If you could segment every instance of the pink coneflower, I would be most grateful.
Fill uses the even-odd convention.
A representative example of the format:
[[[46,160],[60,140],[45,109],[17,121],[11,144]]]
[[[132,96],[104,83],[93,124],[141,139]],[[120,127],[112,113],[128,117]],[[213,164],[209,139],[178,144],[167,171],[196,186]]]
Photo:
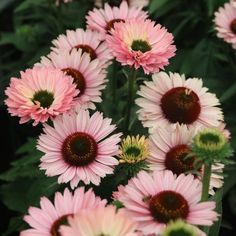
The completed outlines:
[[[36,64],[35,66],[38,67],[55,68],[60,69],[68,75],[72,76],[77,89],[81,92],[78,95],[75,99],[76,103],[82,105],[80,106],[86,105],[85,106],[90,108],[95,109],[94,102],[101,102],[101,90],[105,88],[105,78],[106,74],[99,65],[99,61],[96,59],[91,61],[89,55],[85,53],[84,54],[80,48],[78,52],[75,48],[71,52],[63,50],[59,54],[54,52],[50,53],[47,57],[42,57],[41,62]]]
[[[65,112],[71,109],[73,100],[74,97],[78,95],[79,91],[75,88],[77,87],[73,84],[73,80],[70,76],[66,76],[62,71],[55,69],[36,68],[32,69],[28,69],[24,72],[21,72],[21,78],[11,78],[11,82],[9,87],[7,88],[5,92],[8,97],[5,101],[6,105],[8,106],[8,110],[11,115],[20,117],[20,123],[25,123],[32,119],[34,121],[33,125],[36,125],[40,122],[46,122],[49,118],[53,118],[61,113]]]
[[[83,186],[75,190],[73,195],[67,188],[62,195],[59,191],[55,193],[54,204],[46,197],[42,197],[40,203],[40,208],[34,207],[30,207],[28,211],[30,215],[25,215],[24,219],[32,228],[21,232],[19,236],[34,236],[38,235],[45,236],[60,236],[59,229],[61,225],[65,224],[66,220],[68,216],[72,216],[77,213],[84,209],[87,209],[105,206],[106,204],[106,200],[101,200],[100,197],[96,197],[91,188],[86,193]]]
[[[217,220],[217,213],[213,211],[215,207],[215,202],[202,202],[200,203],[202,186],[199,180],[195,179],[193,175],[186,175],[182,174],[177,177],[170,171],[154,171],[152,176],[146,172],[143,171],[138,173],[137,177],[131,179],[122,191],[123,193],[119,200],[123,203],[131,218],[138,223],[138,230],[141,230],[145,235],[154,233],[159,234],[166,226],[166,224],[173,220],[182,219],[191,224],[196,225],[212,225],[213,221]]]
[[[216,26],[216,30],[218,31],[217,35],[219,38],[223,38],[225,42],[232,44],[233,48],[235,48],[236,50],[236,12],[235,3],[231,2],[233,3],[227,3],[222,7],[219,8],[218,12],[215,13],[215,19],[214,19]]]
[[[188,127],[201,125],[206,126],[212,126],[217,127],[223,119],[223,115],[221,109],[215,106],[219,105],[219,101],[215,95],[216,94],[209,93],[207,88],[203,86],[202,79],[192,78],[185,80],[185,76],[177,73],[172,73],[168,74],[164,72],[160,72],[153,75],[152,77],[153,81],[147,82],[143,85],[138,93],[142,98],[138,98],[136,102],[141,108],[138,112],[140,119],[145,127],[149,127],[151,132],[155,127],[178,123],[188,125]]]
[[[147,6],[149,4],[149,0],[123,0],[127,2],[130,7],[138,7],[142,8]],[[102,7],[102,0],[95,0],[94,3],[95,1],[95,6],[100,7]],[[122,0],[121,1],[122,3]]]
[[[186,157],[192,153],[191,146],[193,139],[197,132],[197,130],[192,127],[189,130],[186,125],[176,126],[177,127],[170,126],[157,128],[149,137],[150,143],[150,156],[146,159],[149,164],[151,170],[155,171],[156,170],[160,171],[163,170],[171,170],[174,174],[179,175],[183,173],[186,173],[199,171],[200,173],[199,179],[203,178],[202,177],[203,171],[200,164],[197,170],[195,166],[196,157],[190,157],[188,158]],[[222,178],[224,177],[221,175],[217,175],[217,171],[218,172],[222,173],[224,165],[220,164],[212,165],[212,172],[210,184],[210,193],[214,194],[213,187],[220,188],[223,184]]]
[[[100,66],[104,67],[108,66],[112,57],[110,50],[107,46],[105,42],[102,42],[100,34],[89,29],[85,30],[79,28],[74,31],[75,30],[68,30],[66,31],[66,35],[62,34],[58,36],[58,38],[52,41],[54,47],[50,48],[57,53],[60,53],[61,50],[66,50],[71,51],[73,48],[80,49],[84,52],[82,53],[88,53],[90,56],[91,60],[98,59],[100,62]]]
[[[81,180],[86,184],[92,183],[96,185],[99,185],[101,177],[104,177],[108,174],[113,174],[113,167],[118,164],[118,160],[113,157],[119,153],[119,145],[121,133],[115,134],[108,137],[115,129],[115,125],[111,125],[111,119],[103,118],[102,113],[96,112],[90,117],[89,112],[82,109],[75,114],[64,114],[53,121],[54,127],[44,124],[44,134],[40,135],[37,148],[46,154],[41,159],[40,169],[46,170],[46,176],[55,176],[59,175],[58,183],[65,183],[70,182],[71,187],[74,188]]]
[[[176,48],[173,44],[173,35],[167,32],[167,30],[159,24],[155,25],[155,22],[148,20],[133,19],[125,22],[116,23],[111,31],[111,35],[107,35],[106,39],[109,47],[112,48],[113,55],[115,56],[117,61],[118,61],[123,65],[127,65],[135,67],[135,69],[142,67],[146,74],[157,72],[165,66],[169,64],[169,59],[175,55]]]
[[[87,25],[89,29],[95,30],[101,33],[104,39],[105,39],[106,34],[110,32],[110,30],[114,28],[114,24],[118,22],[124,22],[131,19],[143,20],[147,18],[147,13],[141,10],[141,8],[131,7],[129,8],[128,4],[126,1],[122,1],[120,7],[112,7],[108,4],[106,2],[104,9],[96,9],[96,8],[89,12],[87,18],[86,16],[87,21]]]
[[[98,236],[102,235],[117,236],[139,236],[135,233],[136,227],[136,223],[130,219],[128,217],[126,213],[125,209],[120,209],[117,211],[115,207],[110,205],[106,207],[99,207],[94,209],[86,210],[82,211],[74,216],[68,218],[69,226],[62,226],[60,229],[61,234],[64,236]]]

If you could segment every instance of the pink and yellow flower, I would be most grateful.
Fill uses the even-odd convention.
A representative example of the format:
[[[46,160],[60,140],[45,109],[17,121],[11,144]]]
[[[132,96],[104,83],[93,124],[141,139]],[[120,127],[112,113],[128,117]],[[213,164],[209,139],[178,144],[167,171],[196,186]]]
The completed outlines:
[[[41,62],[34,65],[37,67],[50,68],[54,68],[62,70],[65,74],[71,76],[76,87],[80,92],[74,100],[76,105],[85,107],[95,109],[94,103],[102,102],[101,96],[101,92],[105,87],[105,81],[106,83],[105,77],[106,75],[104,71],[99,65],[99,60],[97,59],[91,61],[90,57],[87,53],[83,53],[81,49],[78,50],[74,49],[71,52],[63,50],[58,53],[52,52],[46,57],[42,57]]]
[[[30,215],[25,215],[24,220],[33,228],[25,230],[20,233],[20,236],[36,236],[40,235],[45,236],[60,235],[59,230],[60,226],[64,224],[68,216],[72,216],[77,213],[78,213],[84,209],[92,209],[106,205],[106,200],[101,200],[100,197],[96,197],[92,189],[85,191],[84,187],[80,187],[75,190],[74,194],[67,189],[65,189],[63,194],[56,192],[54,199],[54,204],[46,197],[42,197],[40,203],[40,208],[34,207],[30,207],[28,211]]]
[[[169,64],[169,59],[175,55],[176,48],[173,44],[173,35],[167,32],[167,30],[159,24],[155,24],[155,22],[148,20],[133,19],[125,22],[116,23],[114,26],[114,29],[111,29],[111,35],[107,35],[106,38],[109,47],[112,48],[112,52],[116,59],[118,61],[123,65],[128,65],[137,69],[142,67],[146,74],[157,72],[165,66]]]
[[[182,174],[177,177],[170,171],[154,171],[152,175],[143,171],[138,173],[137,177],[131,179],[126,186],[122,190],[122,194],[118,195],[120,200],[125,206],[131,219],[135,220],[138,224],[138,230],[142,231],[144,235],[149,234],[160,234],[169,222],[178,219],[182,219],[188,223],[195,225],[212,225],[217,219],[217,214],[214,210],[215,206],[215,202],[200,202],[202,186],[199,180],[195,179],[193,175],[186,175]]]
[[[46,122],[50,118],[54,118],[60,114],[66,112],[70,110],[73,104],[73,100],[80,92],[76,89],[76,85],[73,84],[73,80],[70,76],[66,76],[62,71],[55,69],[37,68],[32,69],[28,69],[24,72],[21,72],[21,78],[11,78],[11,82],[9,87],[7,88],[5,92],[8,97],[5,101],[6,105],[8,106],[8,110],[11,115],[20,117],[20,123],[25,123],[33,119],[33,125],[36,125],[41,122]]]
[[[88,111],[81,109],[77,113],[69,114],[64,114],[61,116],[56,118],[53,123],[54,127],[44,124],[44,133],[40,135],[37,148],[45,154],[41,159],[40,169],[46,170],[46,176],[59,176],[58,183],[65,183],[69,182],[72,188],[76,187],[80,181],[84,182],[86,184],[92,183],[96,185],[100,185],[100,180],[108,174],[112,174],[115,165],[118,165],[118,161],[115,157],[119,152],[119,145],[121,133],[110,135],[115,129],[115,125],[111,125],[111,119],[103,118],[102,113],[96,112],[90,117]]]

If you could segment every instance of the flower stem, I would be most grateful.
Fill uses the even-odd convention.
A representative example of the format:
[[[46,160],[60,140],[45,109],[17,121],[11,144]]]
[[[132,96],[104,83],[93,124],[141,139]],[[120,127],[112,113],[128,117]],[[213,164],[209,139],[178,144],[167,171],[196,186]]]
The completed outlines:
[[[131,113],[133,102],[133,90],[135,89],[133,89],[136,78],[137,72],[137,70],[133,69],[131,73],[131,74],[130,78],[128,78],[128,93],[127,106],[127,110],[125,124],[125,130],[128,134],[129,130],[130,120]]]
[[[204,167],[204,172],[202,182],[203,183],[202,188],[202,192],[201,201],[206,201],[208,199],[209,193],[210,178],[211,176],[211,164],[205,164]]]

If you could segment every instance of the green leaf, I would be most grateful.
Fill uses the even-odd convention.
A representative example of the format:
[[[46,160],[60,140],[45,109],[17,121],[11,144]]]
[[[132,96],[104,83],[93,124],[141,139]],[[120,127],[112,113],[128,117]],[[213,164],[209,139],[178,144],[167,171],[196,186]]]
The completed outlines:
[[[164,5],[164,4],[168,2],[168,0],[152,0],[150,4],[149,9],[150,14],[151,14],[158,10],[158,8],[159,8]]]

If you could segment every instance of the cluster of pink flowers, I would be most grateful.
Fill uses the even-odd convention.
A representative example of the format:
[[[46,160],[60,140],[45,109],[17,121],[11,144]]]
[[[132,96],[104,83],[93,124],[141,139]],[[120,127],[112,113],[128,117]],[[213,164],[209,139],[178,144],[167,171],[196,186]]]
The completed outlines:
[[[69,183],[74,192],[66,188],[63,194],[56,192],[53,204],[46,196],[41,199],[39,208],[31,207],[24,219],[32,228],[20,232],[22,236],[50,235],[75,236],[137,236],[160,235],[170,222],[181,219],[192,225],[210,226],[219,218],[215,210],[215,202],[211,201],[201,202],[203,165],[199,169],[200,175],[196,176],[190,173],[194,168],[195,157],[184,159],[191,151],[191,144],[196,133],[207,126],[222,131],[228,139],[228,133],[224,129],[223,116],[218,98],[203,86],[203,80],[196,78],[187,78],[177,73],[159,72],[169,64],[169,59],[175,55],[176,48],[173,43],[174,37],[166,28],[148,19],[148,14],[141,9],[148,1],[139,1],[140,7],[135,6],[134,1],[123,1],[119,7],[112,7],[107,4],[102,8],[95,8],[87,14],[87,29],[68,30],[52,42],[51,52],[32,67],[21,73],[19,78],[11,78],[10,86],[6,90],[7,98],[5,102],[11,115],[20,117],[20,123],[33,122],[33,126],[43,122],[43,133],[38,137],[37,147],[43,154],[39,168],[48,176],[58,176],[58,183]],[[91,188],[87,191],[78,185],[100,185],[101,181],[106,175],[114,173],[114,168],[118,165],[119,145],[122,133],[116,131],[116,127],[109,118],[104,118],[102,113],[95,111],[91,114],[91,110],[96,110],[96,104],[102,102],[102,92],[106,86],[107,69],[113,59],[135,70],[142,69],[146,75],[152,73],[152,80],[144,82],[136,93],[140,96],[136,99],[138,118],[149,131],[149,151],[146,161],[150,171],[141,171],[124,186],[119,186],[118,191],[113,193],[114,199],[120,201],[124,207],[118,210],[96,196]],[[236,47],[236,9],[232,3],[227,3],[224,8],[220,8],[215,20],[219,36]],[[217,162],[212,168],[209,193],[214,195],[214,189],[222,186],[223,182],[221,174],[224,166]],[[69,225],[63,225],[67,219]],[[206,235],[199,230],[199,235]]]

